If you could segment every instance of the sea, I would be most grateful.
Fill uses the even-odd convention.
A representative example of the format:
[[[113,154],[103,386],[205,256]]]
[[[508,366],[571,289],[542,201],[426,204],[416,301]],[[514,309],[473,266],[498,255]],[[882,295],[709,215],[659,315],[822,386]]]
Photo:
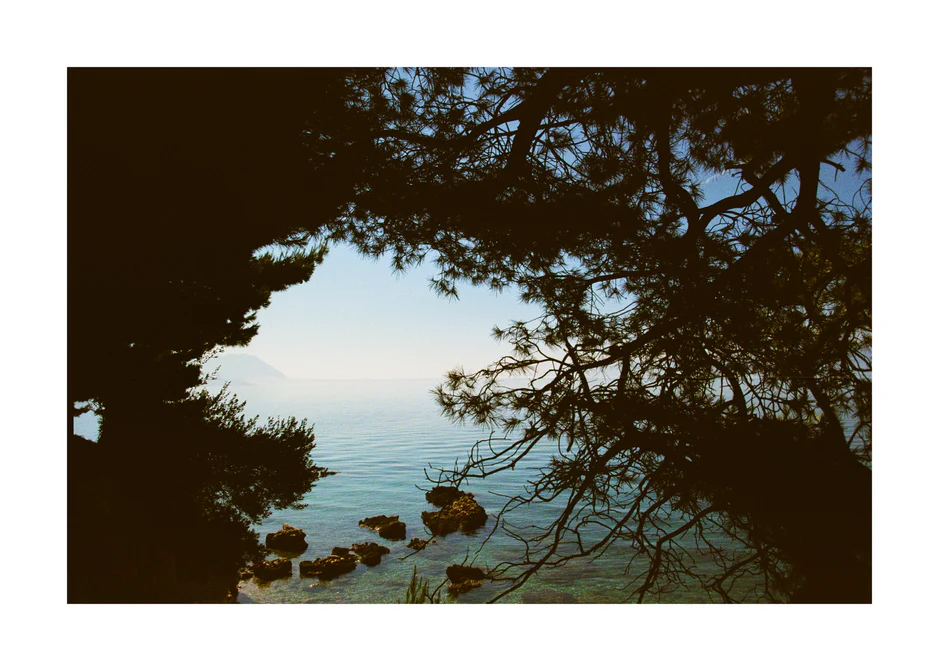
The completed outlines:
[[[316,446],[312,454],[316,464],[336,473],[321,479],[302,499],[302,509],[277,510],[255,528],[262,538],[286,524],[304,530],[309,547],[301,555],[270,552],[268,559],[287,555],[293,562],[293,576],[264,583],[253,578],[240,582],[237,601],[244,604],[327,603],[385,604],[405,602],[407,590],[414,574],[438,590],[443,603],[466,604],[485,603],[499,597],[498,603],[628,603],[634,601],[635,581],[649,562],[627,544],[611,546],[600,556],[575,559],[560,567],[542,569],[518,589],[501,595],[511,585],[494,580],[461,595],[447,594],[446,567],[464,562],[485,569],[521,559],[525,547],[514,535],[547,526],[564,505],[560,501],[528,506],[511,511],[503,520],[507,527],[497,524],[496,513],[546,466],[555,446],[546,446],[514,468],[483,479],[467,480],[461,488],[472,493],[489,514],[486,526],[472,533],[457,532],[435,539],[418,553],[401,541],[386,540],[357,523],[364,518],[379,515],[398,516],[407,526],[407,538],[432,539],[421,520],[421,512],[437,510],[424,499],[441,469],[464,463],[473,445],[492,436],[486,428],[458,425],[443,417],[431,394],[439,380],[301,380],[286,378],[266,378],[246,383],[231,383],[228,389],[245,402],[248,416],[305,418],[314,425]],[[334,547],[374,541],[391,549],[374,568],[358,563],[354,571],[329,580],[299,576],[299,562],[328,556]],[[721,601],[694,581],[662,595],[647,596],[645,602],[704,603]],[[712,557],[690,544],[685,558],[706,574]],[[759,600],[760,594],[756,580],[739,582],[734,592],[744,600]],[[86,415],[76,426],[79,432],[93,438],[94,425]],[[730,549],[737,542],[718,533],[712,540]],[[676,514],[673,525],[682,523]]]

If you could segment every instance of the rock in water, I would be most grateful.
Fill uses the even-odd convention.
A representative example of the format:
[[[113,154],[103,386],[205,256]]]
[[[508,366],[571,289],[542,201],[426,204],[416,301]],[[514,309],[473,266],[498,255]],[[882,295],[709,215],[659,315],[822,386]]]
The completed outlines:
[[[459,497],[445,506],[438,512],[422,512],[422,520],[434,535],[443,536],[458,530],[469,532],[485,525],[488,516],[484,509],[476,502],[473,495],[469,493],[462,493]]]
[[[375,566],[379,564],[383,555],[390,553],[390,549],[372,542],[361,544],[352,544],[351,551],[358,556],[360,562],[368,566]]]
[[[345,573],[353,571],[356,566],[356,562],[354,558],[350,556],[344,556],[330,555],[324,558],[319,558],[313,561],[301,561],[299,568],[301,577],[311,577],[316,576],[322,579],[331,579]]]
[[[417,538],[413,538],[408,542],[407,547],[418,551],[423,550],[427,545],[429,541]]]
[[[378,532],[381,537],[392,540],[403,540],[406,536],[406,525],[398,520],[398,516],[381,516],[369,517],[359,521],[359,525],[373,530]]]
[[[379,531],[380,537],[391,540],[404,540],[406,537],[406,527],[405,523],[397,521],[384,526]]]
[[[481,586],[483,580],[487,578],[485,572],[477,567],[458,565],[452,565],[446,568],[446,574],[451,583],[448,587],[448,592],[452,594],[460,594]]]
[[[279,558],[271,561],[263,560],[253,563],[252,567],[253,575],[260,580],[265,582],[280,578],[290,577],[292,574],[292,563],[289,559],[283,558]]]
[[[294,553],[302,553],[307,549],[308,544],[305,540],[306,533],[301,530],[284,523],[282,530],[272,533],[267,534],[266,539],[266,546],[270,549]]]
[[[463,494],[458,488],[450,486],[436,486],[429,491],[425,495],[426,500],[436,507],[443,507],[451,503],[457,499]]]
[[[377,515],[379,516],[368,517],[362,520],[360,520],[358,524],[363,527],[378,531],[381,527],[393,522],[398,521],[399,517],[397,516],[393,516]]]
[[[446,574],[449,580],[453,583],[460,583],[469,580],[473,580],[478,581],[486,578],[485,572],[476,567],[457,565],[452,565],[446,568]]]
[[[478,580],[468,580],[458,583],[451,583],[447,588],[449,593],[456,594],[465,593],[472,589],[482,586],[482,582]]]

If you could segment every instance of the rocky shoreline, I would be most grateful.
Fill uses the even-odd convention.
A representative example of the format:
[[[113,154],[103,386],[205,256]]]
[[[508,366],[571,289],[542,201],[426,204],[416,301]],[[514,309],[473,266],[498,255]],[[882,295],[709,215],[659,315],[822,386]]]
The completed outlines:
[[[405,545],[411,552],[402,559],[423,550],[439,536],[444,536],[458,531],[469,534],[484,526],[489,516],[471,493],[460,491],[457,487],[436,486],[426,493],[426,500],[440,510],[421,512],[422,523],[432,533],[430,538],[411,537]],[[293,559],[298,558],[309,548],[306,531],[284,523],[281,530],[266,534],[265,545],[267,550],[280,556],[253,562],[249,569],[242,569],[239,576],[242,581],[253,580],[260,584],[293,577]],[[335,546],[328,556],[298,562],[299,577],[328,581],[355,571],[359,563],[370,568],[380,565],[383,557],[392,553],[391,548],[372,542],[361,542],[343,546]],[[481,586],[489,577],[485,571],[476,567],[451,564],[445,571],[448,581],[447,592],[454,597]],[[394,541],[407,540],[407,524],[396,515],[377,515],[359,520],[359,527],[376,533],[383,539]]]

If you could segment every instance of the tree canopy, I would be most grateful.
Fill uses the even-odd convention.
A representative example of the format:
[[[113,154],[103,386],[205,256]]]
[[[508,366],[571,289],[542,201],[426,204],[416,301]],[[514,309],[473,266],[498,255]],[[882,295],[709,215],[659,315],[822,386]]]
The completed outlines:
[[[317,209],[324,201],[312,186],[300,139],[307,115],[328,113],[317,93],[335,73],[324,71],[74,69],[69,72],[69,240],[68,398],[70,419],[91,404],[102,418],[98,444],[69,436],[69,601],[223,601],[236,583],[238,570],[261,550],[251,527],[277,508],[295,505],[321,475],[309,456],[314,444],[313,428],[292,418],[261,423],[244,415],[244,404],[227,392],[196,391],[203,363],[220,347],[246,344],[257,331],[256,315],[275,292],[308,279],[324,250],[306,245]]]
[[[319,256],[293,246],[312,217],[306,203],[316,199],[306,179],[299,139],[305,112],[314,100],[318,80],[329,73],[225,70],[72,69],[69,81],[69,264],[69,396],[74,402],[94,398],[103,406],[124,398],[130,377],[140,370],[147,389],[165,399],[178,398],[198,380],[198,366],[184,367],[215,347],[246,344],[257,331],[255,316],[273,292],[308,279]],[[255,253],[278,242],[294,253]],[[165,385],[153,384],[162,375],[166,376]]]
[[[307,280],[323,251],[309,240],[350,242],[369,255],[390,254],[401,270],[429,257],[438,268],[432,284],[441,295],[457,296],[461,282],[519,291],[542,315],[494,329],[514,352],[480,371],[453,370],[435,393],[445,415],[493,428],[493,438],[473,448],[463,466],[441,476],[456,482],[528,463],[553,446],[550,464],[507,507],[548,501],[563,504],[549,528],[524,535],[526,556],[499,568],[514,590],[541,567],[620,548],[639,601],[692,579],[728,601],[739,598],[732,584],[742,573],[760,576],[760,599],[811,601],[869,601],[871,556],[871,73],[862,69],[728,69],[420,68],[340,70],[71,70],[69,76],[69,411],[90,400],[104,417],[99,443],[70,442],[70,600],[218,600],[258,545],[249,527],[275,507],[294,505],[319,475],[310,461],[313,430],[291,418],[261,426],[230,396],[194,393],[203,359],[218,347],[247,343],[258,328],[254,316],[276,290]],[[705,576],[694,569],[692,547],[715,558],[719,570]],[[95,533],[103,524],[122,528],[122,536],[104,541]]]
[[[540,319],[497,327],[494,335],[511,343],[514,353],[477,372],[453,371],[436,393],[442,410],[453,419],[490,426],[505,438],[479,445],[449,478],[456,481],[514,467],[547,442],[558,446],[548,469],[508,506],[554,499],[565,504],[549,529],[527,536],[526,558],[502,569],[516,587],[541,567],[626,544],[645,560],[633,587],[640,600],[690,577],[729,601],[734,579],[745,572],[761,576],[763,599],[870,601],[871,253],[871,73],[862,69],[393,69],[349,72],[344,82],[348,124],[328,129],[309,124],[305,143],[312,170],[344,175],[352,193],[327,234],[374,255],[390,253],[400,269],[430,257],[438,268],[433,287],[443,295],[457,295],[459,282],[519,289],[525,300],[542,308]],[[722,568],[711,576],[696,575],[686,550],[691,544],[716,555]],[[712,544],[716,528],[742,543],[729,549]],[[736,182],[725,194],[708,185],[719,179]]]

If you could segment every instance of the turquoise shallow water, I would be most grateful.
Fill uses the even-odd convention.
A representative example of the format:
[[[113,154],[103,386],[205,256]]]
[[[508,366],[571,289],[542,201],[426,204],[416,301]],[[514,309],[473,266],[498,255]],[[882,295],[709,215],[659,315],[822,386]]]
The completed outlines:
[[[338,473],[323,479],[303,498],[304,509],[276,511],[256,528],[262,538],[288,524],[306,531],[309,548],[301,555],[286,555],[293,561],[293,577],[264,583],[249,579],[239,586],[239,603],[402,603],[414,569],[434,587],[445,581],[446,566],[463,562],[486,568],[521,558],[524,547],[495,525],[495,513],[546,465],[552,448],[547,445],[540,455],[530,455],[521,467],[481,480],[470,480],[464,486],[490,514],[486,526],[470,535],[459,532],[437,539],[418,554],[406,547],[406,541],[389,541],[358,525],[359,520],[374,515],[397,515],[407,524],[407,538],[431,538],[421,521],[421,511],[434,510],[423,493],[432,486],[425,475],[435,473],[432,467],[452,467],[456,461],[462,462],[473,445],[490,434],[476,427],[456,426],[441,416],[430,392],[436,380],[327,381],[274,378],[249,384],[232,384],[230,390],[247,403],[246,412],[251,415],[307,418],[316,427],[315,463]],[[635,585],[626,586],[649,563],[628,547],[612,547],[599,557],[573,560],[561,568],[541,570],[533,579],[500,600],[505,603],[625,603]],[[299,577],[299,561],[327,556],[334,547],[372,541],[391,548],[376,568],[358,564],[355,571],[328,581]],[[546,526],[563,506],[554,502],[512,511],[506,521],[516,527]],[[485,603],[508,587],[505,583],[490,582],[467,593],[443,600],[452,603]],[[654,600],[675,603],[701,603],[717,600],[693,584]],[[76,422],[78,432],[91,438],[97,431],[92,415],[85,415]],[[702,571],[711,565],[707,554],[689,546],[689,556]],[[727,547],[734,541],[718,536],[713,537]],[[739,586],[741,594],[754,585],[743,581]],[[632,575],[624,573],[629,560],[633,560]]]
[[[425,501],[424,491],[432,486],[425,477],[431,465],[446,467],[463,460],[473,443],[489,434],[474,427],[455,426],[441,416],[429,393],[435,380],[355,381],[307,381],[279,379],[248,385],[233,385],[230,389],[246,402],[250,415],[306,417],[315,424],[317,446],[313,453],[316,463],[339,473],[321,480],[304,498],[305,509],[277,511],[256,528],[263,538],[286,523],[306,531],[309,548],[300,556],[292,555],[293,577],[261,584],[254,579],[241,583],[239,603],[402,603],[414,568],[434,586],[445,580],[445,568],[468,557],[479,567],[519,558],[523,547],[499,529],[483,544],[495,527],[494,516],[509,495],[515,494],[547,461],[547,452],[532,459],[526,467],[498,474],[491,479],[471,481],[464,486],[490,514],[487,526],[471,535],[458,532],[439,539],[414,555],[404,541],[388,541],[357,525],[359,520],[373,515],[398,515],[407,525],[408,537],[430,538],[421,521],[420,512],[435,509]],[[502,600],[508,603],[621,603],[627,601],[625,562],[633,555],[629,548],[614,548],[593,560],[579,559],[559,569],[546,570]],[[299,561],[328,555],[334,547],[371,541],[391,548],[378,567],[357,566],[355,571],[328,581],[299,577]],[[514,511],[508,521],[518,526],[545,525],[560,506],[553,504]],[[487,602],[506,587],[505,583],[487,583],[482,587],[447,601],[462,603]],[[710,602],[708,595],[692,588],[669,594],[664,600],[674,602]],[[706,564],[708,558],[702,554],[697,559]],[[637,560],[634,570],[644,565]]]

